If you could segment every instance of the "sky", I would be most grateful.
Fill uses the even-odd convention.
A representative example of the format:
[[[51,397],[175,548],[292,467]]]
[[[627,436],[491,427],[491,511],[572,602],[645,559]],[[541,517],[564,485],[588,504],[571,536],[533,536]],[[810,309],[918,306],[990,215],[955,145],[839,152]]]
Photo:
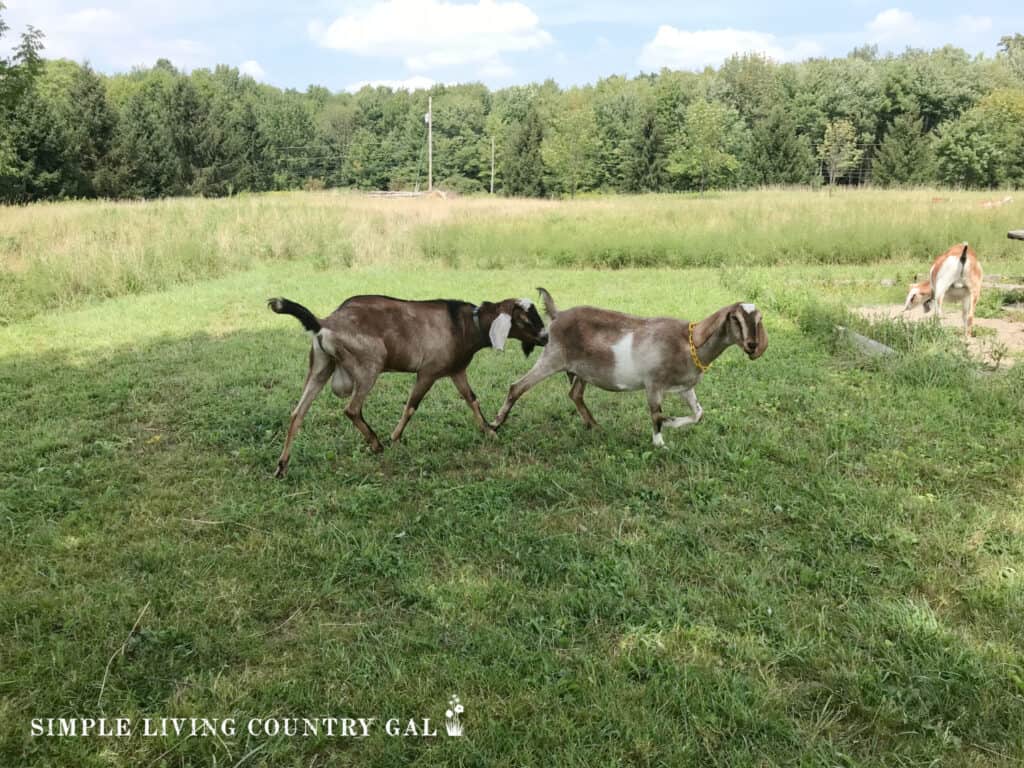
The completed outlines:
[[[47,57],[87,61],[102,73],[122,72],[166,58],[184,70],[228,64],[265,83],[302,90],[312,83],[335,91],[356,90],[365,83],[414,88],[438,83],[483,82],[493,88],[554,78],[561,86],[584,84],[613,74],[630,75],[668,68],[697,70],[717,65],[733,53],[760,51],[781,62],[817,56],[843,56],[857,45],[877,44],[881,52],[955,44],[973,53],[995,54],[1000,36],[1024,31],[1024,2],[1001,0],[970,6],[941,0],[893,3],[859,0],[830,8],[810,2],[725,0],[709,3],[546,0],[297,0],[286,3],[233,0],[7,0],[3,16],[12,29],[0,46],[7,47],[28,24],[44,31]]]

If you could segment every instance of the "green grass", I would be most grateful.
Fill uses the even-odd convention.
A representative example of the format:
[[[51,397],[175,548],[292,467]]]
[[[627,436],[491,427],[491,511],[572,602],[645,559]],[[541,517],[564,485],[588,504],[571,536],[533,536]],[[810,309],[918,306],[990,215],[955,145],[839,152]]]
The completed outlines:
[[[848,190],[824,191],[774,189],[716,194],[589,198],[563,202],[493,198],[385,200],[334,192],[249,195],[219,200],[183,199],[131,203],[95,202],[48,204],[0,209],[0,325],[15,322],[45,311],[199,282],[267,263],[304,262],[325,270],[349,267],[415,266],[442,269],[581,268],[610,269],[872,264],[884,261],[911,263],[921,272],[952,243],[969,240],[988,271],[1000,261],[1019,259],[1019,244],[1006,240],[1006,231],[1020,226],[1019,204],[989,210],[978,208],[985,194],[922,189],[909,191]]]
[[[142,766],[593,765],[1010,766],[1024,762],[1024,466],[1024,367],[986,376],[965,358],[954,333],[885,328],[899,355],[883,361],[862,361],[830,334],[848,296],[899,301],[903,287],[880,288],[877,278],[914,269],[903,261],[862,270],[822,268],[577,271],[544,269],[464,270],[267,263],[215,280],[34,317],[0,330],[0,740],[0,765]],[[271,480],[287,416],[300,392],[308,340],[295,323],[265,310],[264,298],[284,294],[323,312],[357,291],[480,299],[528,294],[536,284],[548,287],[562,307],[591,302],[630,311],[695,317],[734,300],[755,299],[764,308],[771,347],[756,363],[728,351],[698,388],[706,421],[666,435],[668,450],[653,449],[642,395],[587,392],[600,431],[584,432],[558,376],[521,400],[497,442],[480,437],[452,385],[441,381],[421,405],[401,445],[371,456],[329,392],[316,402],[297,441],[287,480]],[[440,719],[452,692],[466,702],[466,737],[457,739],[202,738],[60,739],[31,737],[29,718],[72,715],[249,717],[337,715]],[[469,375],[489,417],[528,365],[513,343],[506,354],[480,353]],[[396,422],[412,381],[387,374],[367,401],[366,417],[383,435]],[[140,626],[113,661],[99,702],[106,667],[147,604]]]

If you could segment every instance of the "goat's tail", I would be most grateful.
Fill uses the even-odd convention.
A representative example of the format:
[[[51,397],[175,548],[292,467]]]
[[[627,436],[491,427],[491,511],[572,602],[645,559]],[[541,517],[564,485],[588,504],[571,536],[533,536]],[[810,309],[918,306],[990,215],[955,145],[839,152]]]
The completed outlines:
[[[321,324],[314,314],[308,308],[284,298],[270,298],[267,303],[270,309],[274,312],[280,314],[288,314],[297,318],[308,332],[317,333],[321,330]]]
[[[542,287],[538,287],[537,289],[540,295],[546,313],[550,320],[554,320],[558,314],[558,310],[552,297],[548,291]]]
[[[962,245],[963,245],[962,254],[961,252],[960,261],[961,265],[965,265],[967,260],[969,246],[967,241],[964,241]]]

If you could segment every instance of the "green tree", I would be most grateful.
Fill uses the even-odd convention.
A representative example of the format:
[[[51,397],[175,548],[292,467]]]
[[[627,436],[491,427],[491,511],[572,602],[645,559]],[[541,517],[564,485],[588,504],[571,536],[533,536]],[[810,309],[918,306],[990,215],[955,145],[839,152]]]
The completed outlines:
[[[972,64],[972,60],[963,50],[947,47],[929,52],[910,49],[898,58],[883,60],[874,66],[879,70],[881,79],[880,98],[875,109],[877,118],[875,136],[880,139],[883,131],[901,114],[910,113],[921,116],[924,132],[930,132],[943,122],[954,119],[978,102],[986,90],[980,66]],[[866,126],[858,125],[861,134],[870,134]]]
[[[544,165],[541,151],[544,137],[540,114],[536,106],[530,105],[522,122],[513,134],[507,155],[504,159],[504,188],[507,194],[514,196],[541,197],[547,194],[544,179]]]
[[[1012,72],[1020,79],[1024,81],[1024,34],[1016,33],[1016,34],[1001,37],[999,44],[1000,55],[1007,63]]]
[[[887,133],[872,164],[872,180],[876,183],[885,186],[904,184],[924,184],[934,179],[934,157],[930,140],[924,133],[922,117],[907,113],[896,118]]]
[[[485,177],[489,180],[489,140],[486,135],[485,127],[490,98],[485,87],[479,84],[469,84],[440,89],[434,100],[434,166],[435,180],[441,180],[442,185],[464,192],[483,190]],[[420,140],[411,149],[418,150],[422,144]],[[393,131],[392,136],[397,142],[399,135]]]
[[[566,94],[551,120],[550,126],[543,139],[541,149],[543,159],[561,188],[574,197],[581,185],[592,187],[595,167],[594,163],[598,146],[596,119],[586,93],[577,88]]]
[[[822,143],[818,146],[818,157],[823,161],[828,177],[829,184],[834,185],[841,176],[856,167],[864,152],[858,147],[856,131],[852,123],[847,120],[839,120],[830,123],[826,130]]]
[[[599,82],[593,90],[593,104],[600,150],[595,160],[595,185],[617,191],[638,191],[638,183],[633,152],[645,118],[655,107],[655,95],[649,79],[629,80],[623,77],[615,76]]]
[[[730,56],[722,65],[716,74],[712,92],[714,96],[735,109],[744,119],[748,126],[753,126],[756,121],[766,116],[779,102],[783,95],[776,74],[777,65],[763,54],[750,53]]]
[[[19,42],[14,48],[11,58],[0,58],[0,110],[14,108],[24,94],[32,85],[42,68],[43,33],[30,25],[22,34]],[[9,27],[2,18],[2,12],[7,8],[4,2],[0,1],[0,40],[9,31]]]
[[[63,131],[50,105],[33,88],[23,94],[13,109],[6,110],[8,122],[3,140],[0,144],[0,154],[4,155],[5,165],[0,171],[0,200],[11,202],[28,202],[45,199],[58,199],[69,195],[65,183],[65,144]]]
[[[72,197],[91,197],[97,195],[97,185],[101,183],[116,121],[116,115],[108,99],[105,81],[88,67],[66,60],[47,60],[35,86],[35,95],[46,102],[60,136],[59,142],[62,146],[61,195]]]
[[[359,188],[407,188],[426,177],[424,114],[429,94],[434,100],[434,182],[470,193],[490,187],[491,138],[496,143],[496,188],[518,195],[568,194],[589,189],[628,192],[807,182],[816,179],[815,146],[832,184],[841,182],[860,161],[857,143],[880,147],[871,162],[879,184],[942,182],[978,186],[1024,184],[1024,142],[1019,108],[1024,34],[1003,37],[997,58],[975,57],[954,46],[882,56],[874,46],[862,46],[843,58],[777,63],[759,55],[732,56],[716,70],[605,77],[592,86],[561,90],[552,80],[491,91],[479,84],[435,85],[428,92],[366,87],[355,93],[333,93],[315,84],[300,92],[261,84],[226,65],[183,73],[167,60],[122,75],[101,76],[73,62],[40,60],[41,34],[30,28],[0,63],[0,198],[17,201],[75,196],[151,197],[181,194],[222,195],[241,190],[297,189],[312,180]]]
[[[177,75],[155,68],[138,74],[138,82],[127,96],[119,113],[109,158],[106,182],[110,186],[100,191],[111,196],[149,198],[186,193],[181,184],[179,159],[172,143],[172,128],[167,95]]]
[[[20,41],[9,58],[0,57],[0,200],[14,201],[24,199],[25,189],[34,159],[25,157],[27,148],[20,140],[26,139],[26,131],[17,125],[18,121],[26,118],[31,110],[23,104],[42,68],[42,33],[30,26],[21,35]],[[6,5],[0,0],[0,41],[10,29],[1,17]]]
[[[387,160],[379,140],[368,128],[358,128],[349,143],[345,161],[345,173],[349,184],[361,189],[387,189],[389,175],[386,164]]]
[[[696,100],[686,109],[684,126],[678,147],[670,154],[667,169],[670,174],[683,179],[702,193],[708,188],[727,186],[734,180],[740,167],[738,155],[743,149],[744,136],[741,118],[735,110],[718,101]]]
[[[851,123],[857,136],[876,137],[879,123],[879,114],[884,104],[882,93],[882,65],[878,62],[849,57],[838,59],[813,59],[794,66],[795,78],[795,90],[788,102],[792,104],[796,121],[807,133],[813,146],[821,143],[829,126],[840,121]]]
[[[988,95],[976,106],[957,119],[939,129],[935,147],[939,177],[944,183],[977,187],[993,187],[1005,185],[1024,186],[1024,91],[1017,89],[1002,89]]]
[[[663,188],[667,181],[666,167],[668,160],[663,133],[657,113],[654,109],[648,109],[643,115],[627,147],[629,161],[624,168],[624,178],[625,188],[631,192],[639,192],[656,191]]]
[[[749,176],[753,183],[762,185],[781,184],[801,184],[809,182],[814,172],[814,158],[807,136],[800,133],[791,109],[787,106],[779,104],[770,109],[765,118],[756,122],[751,132],[751,140],[747,163]]]

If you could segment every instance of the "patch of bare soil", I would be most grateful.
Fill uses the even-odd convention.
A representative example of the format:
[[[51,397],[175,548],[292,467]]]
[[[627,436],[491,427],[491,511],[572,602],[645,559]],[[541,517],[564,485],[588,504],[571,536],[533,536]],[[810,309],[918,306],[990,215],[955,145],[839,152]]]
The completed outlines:
[[[972,355],[990,365],[1010,366],[1014,364],[1016,359],[1024,358],[1024,322],[1001,318],[975,318],[975,336],[968,340],[968,348]],[[902,305],[892,304],[860,307],[855,310],[858,315],[870,320],[897,319],[901,318],[909,322],[925,322],[934,320],[934,312],[925,314],[919,306],[904,313]],[[941,322],[943,326],[962,330],[962,320],[959,303],[955,308],[951,307],[944,312]],[[978,334],[978,328],[990,329],[995,332],[995,337],[988,333]],[[1001,357],[998,347],[1005,347],[1006,355]]]

